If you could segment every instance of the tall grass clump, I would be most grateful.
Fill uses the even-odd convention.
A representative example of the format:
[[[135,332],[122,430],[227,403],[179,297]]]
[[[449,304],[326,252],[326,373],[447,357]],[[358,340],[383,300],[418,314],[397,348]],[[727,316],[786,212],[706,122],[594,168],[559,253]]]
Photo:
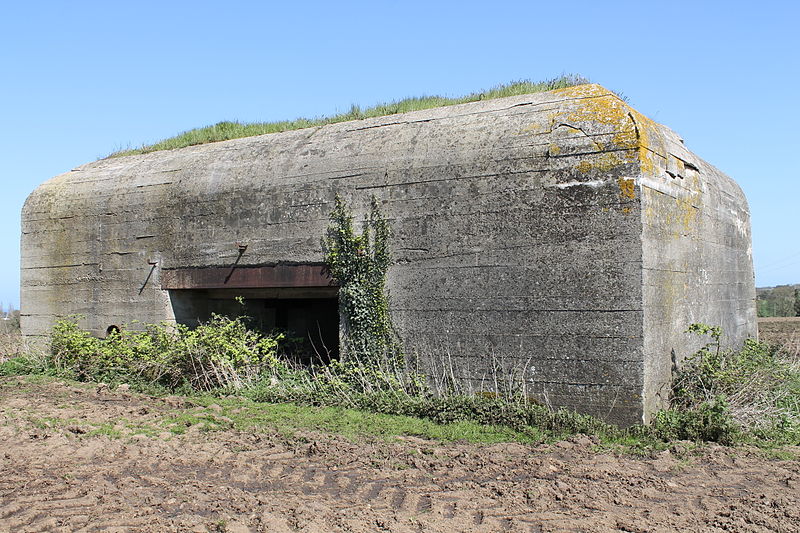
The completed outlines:
[[[108,157],[117,157],[141,154],[233,139],[327,125],[342,122],[376,117],[497,98],[548,91],[588,83],[587,79],[577,75],[565,75],[550,80],[539,82],[524,80],[498,85],[488,90],[473,93],[460,97],[426,96],[408,98],[387,103],[383,103],[363,109],[355,104],[348,111],[331,116],[311,119],[303,118],[292,120],[262,123],[244,123],[236,121],[225,121],[209,126],[189,130],[171,138],[137,148],[118,151]]]
[[[12,359],[19,357],[27,352],[27,346],[21,334],[19,311],[12,311],[8,313],[3,313],[1,305],[0,308],[0,313],[5,315],[0,322],[0,364]]]
[[[24,343],[21,335],[19,331],[9,333],[0,332],[0,363],[18,356],[24,352]]]

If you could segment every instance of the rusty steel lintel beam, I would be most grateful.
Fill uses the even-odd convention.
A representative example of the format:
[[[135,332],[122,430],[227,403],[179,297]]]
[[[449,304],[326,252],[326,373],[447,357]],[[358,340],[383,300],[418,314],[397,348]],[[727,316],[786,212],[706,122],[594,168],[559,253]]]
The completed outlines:
[[[331,278],[327,267],[320,265],[276,265],[274,266],[245,267],[200,268],[194,269],[166,269],[161,271],[161,289],[212,289],[231,288],[235,289],[250,288],[314,287],[326,287],[337,286]]]

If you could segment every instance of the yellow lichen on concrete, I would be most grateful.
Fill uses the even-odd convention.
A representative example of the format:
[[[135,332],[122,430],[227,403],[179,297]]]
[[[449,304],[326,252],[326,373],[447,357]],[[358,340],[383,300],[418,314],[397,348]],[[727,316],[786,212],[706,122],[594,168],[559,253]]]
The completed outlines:
[[[661,193],[645,185],[641,189],[643,212],[643,221],[652,226],[662,228],[671,238],[678,239],[697,232],[697,220],[699,213],[698,207],[702,201],[702,192],[695,190],[690,191],[687,195],[675,197]]]
[[[612,94],[608,90],[597,84],[584,84],[582,85],[576,85],[551,91],[552,94],[561,95],[571,98],[580,98],[602,96]]]
[[[591,159],[585,159],[576,165],[576,169],[583,173],[588,173],[594,170],[598,170],[602,172],[606,172],[624,163],[624,162],[617,154],[610,152],[606,152],[596,157]]]
[[[673,221],[678,223],[686,233],[690,233],[694,225],[699,210],[694,206],[696,201],[699,199],[699,195],[692,195],[688,197],[675,199],[676,205],[676,211],[673,218]]]
[[[658,127],[656,123],[632,108],[616,95],[595,84],[589,84],[560,89],[552,92],[576,99],[573,109],[561,114],[563,121],[576,126],[582,122],[589,122],[603,126],[597,134],[613,134],[610,145],[604,146],[601,142],[595,141],[605,150],[617,150],[628,151],[624,156],[617,156],[617,165],[638,160],[643,174],[654,174],[657,166],[656,155],[664,151],[659,147],[653,146],[653,141],[658,138]],[[580,163],[577,169],[582,172],[595,169],[594,166]],[[610,170],[606,164],[601,170]]]
[[[530,133],[537,134],[545,132],[545,129],[542,124],[538,123],[533,123],[520,130],[520,134]]]
[[[689,194],[682,198],[675,198],[676,210],[675,222],[682,226],[685,233],[691,233],[695,228],[697,223],[698,207],[702,205],[703,201],[703,192],[700,185],[700,178],[696,175],[688,179],[686,183],[689,185]]]
[[[632,108],[629,108],[629,117],[634,124],[635,130],[636,140],[632,142],[638,156],[640,167],[642,174],[655,175],[656,171],[658,154],[665,155],[662,146],[656,146],[656,140],[659,136],[658,131],[658,125],[650,119]]]
[[[618,183],[620,191],[620,196],[624,199],[635,199],[635,180],[630,178],[619,178]]]
[[[702,205],[703,195],[699,178],[696,174],[693,178],[690,178],[685,182],[688,187],[688,193],[686,196],[675,198],[675,208],[671,222],[677,226],[677,233],[682,234],[690,234],[696,229],[697,219],[699,211],[698,206]]]

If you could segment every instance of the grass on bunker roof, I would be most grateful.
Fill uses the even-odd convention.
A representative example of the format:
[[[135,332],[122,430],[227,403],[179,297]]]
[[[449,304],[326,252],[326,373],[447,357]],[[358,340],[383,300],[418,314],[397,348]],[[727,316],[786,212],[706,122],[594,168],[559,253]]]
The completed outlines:
[[[313,118],[299,118],[294,120],[262,123],[244,123],[236,121],[225,121],[209,126],[189,130],[167,139],[137,148],[121,150],[111,154],[107,157],[117,157],[141,154],[233,139],[319,126],[342,122],[390,115],[484,100],[541,92],[589,83],[590,81],[578,75],[563,75],[554,79],[538,82],[524,80],[498,85],[488,90],[476,92],[460,97],[425,96],[408,98],[388,103],[383,103],[363,109],[354,104],[347,112],[327,117]]]

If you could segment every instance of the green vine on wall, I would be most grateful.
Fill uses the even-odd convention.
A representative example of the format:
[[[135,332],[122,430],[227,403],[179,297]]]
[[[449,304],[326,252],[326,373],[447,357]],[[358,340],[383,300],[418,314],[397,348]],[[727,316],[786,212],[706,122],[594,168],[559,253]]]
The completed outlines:
[[[363,363],[402,363],[402,356],[397,337],[393,328],[389,312],[388,295],[385,287],[388,268],[391,262],[388,244],[390,227],[380,210],[377,199],[373,197],[361,233],[355,232],[352,212],[337,194],[334,208],[330,215],[330,224],[322,242],[326,260],[333,278],[339,285],[339,307],[343,325],[343,348],[348,357],[355,357]]]

